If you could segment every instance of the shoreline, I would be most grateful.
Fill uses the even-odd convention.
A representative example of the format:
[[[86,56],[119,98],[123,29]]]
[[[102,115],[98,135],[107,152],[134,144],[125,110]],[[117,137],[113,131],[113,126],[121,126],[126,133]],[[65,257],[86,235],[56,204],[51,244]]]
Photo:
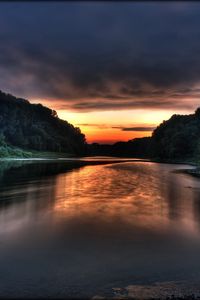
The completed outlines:
[[[108,291],[111,295],[109,299],[161,299],[166,300],[177,299],[200,299],[200,292],[192,282],[191,285],[187,283],[187,286],[184,281],[183,284],[175,281],[167,282],[155,282],[146,284],[134,283],[134,279],[132,283],[118,287],[118,285],[112,288]],[[135,158],[130,159],[124,159],[113,157],[104,157],[106,158],[101,157],[102,161],[98,160],[98,157],[81,157],[77,158],[66,158],[48,159],[50,158],[43,159],[39,158],[33,159],[18,159],[14,158],[10,159],[3,159],[3,160],[11,163],[17,162],[27,164],[32,162],[38,164],[47,162],[55,162],[64,166],[66,162],[74,164],[78,167],[82,167],[90,165],[95,165],[115,163],[130,162],[148,162],[172,164],[190,164],[187,162],[177,162],[173,161],[169,162],[147,160]],[[107,299],[109,298],[101,294],[95,295],[90,299]],[[186,170],[182,170],[183,172]]]
[[[189,160],[183,160],[181,161],[177,160],[161,159],[139,158],[122,157],[102,156],[84,156],[80,157],[74,156],[68,156],[62,152],[61,156],[56,156],[55,153],[49,153],[53,156],[49,157],[44,157],[44,155],[48,153],[43,153],[43,157],[19,157],[0,157],[0,164],[5,162],[10,163],[20,162],[29,163],[35,163],[39,162],[43,163],[48,162],[53,162],[62,163],[67,162],[81,167],[85,166],[94,165],[99,165],[116,163],[131,162],[151,162],[155,163],[174,164],[180,165],[181,164],[192,166],[195,167],[192,169],[185,169],[179,172],[195,177],[200,178],[200,165],[196,162]]]

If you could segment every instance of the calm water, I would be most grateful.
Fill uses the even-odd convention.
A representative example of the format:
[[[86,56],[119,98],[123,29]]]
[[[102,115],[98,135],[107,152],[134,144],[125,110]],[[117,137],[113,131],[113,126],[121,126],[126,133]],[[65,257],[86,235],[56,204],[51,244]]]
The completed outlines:
[[[183,165],[174,165],[135,161],[131,162],[124,162],[75,168],[74,164],[69,162],[38,162],[24,164],[20,161],[16,167],[10,162],[5,163],[1,162],[0,177],[0,297],[78,297],[91,297],[98,295],[109,297],[113,297],[113,288],[135,284],[139,285],[170,281],[200,279],[200,180],[174,171],[191,167]]]

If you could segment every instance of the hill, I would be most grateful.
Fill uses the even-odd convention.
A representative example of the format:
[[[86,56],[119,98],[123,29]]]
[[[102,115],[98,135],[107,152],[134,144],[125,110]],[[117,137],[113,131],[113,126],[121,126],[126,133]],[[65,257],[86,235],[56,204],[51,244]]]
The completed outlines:
[[[12,153],[12,147],[18,147],[25,150],[35,150],[39,151],[62,152],[78,155],[82,155],[85,153],[86,145],[85,136],[81,132],[79,128],[72,125],[66,121],[59,119],[56,112],[40,104],[32,104],[28,101],[20,98],[17,98],[9,94],[6,94],[0,91],[0,143],[1,147],[0,151],[7,146],[7,149]]]
[[[165,160],[194,160],[196,161],[200,159],[200,108],[198,108],[194,114],[186,115],[179,115],[175,114],[168,120],[162,122],[153,132],[151,137],[138,138],[130,140],[127,142],[118,142],[112,145],[105,145],[93,144],[89,145],[89,150],[92,155],[108,155],[128,157],[132,157],[149,158]]]
[[[153,154],[161,158],[167,158],[171,159],[184,158],[199,157],[200,151],[200,108],[198,108],[194,114],[186,115],[174,115],[168,120],[161,123],[153,132],[152,136],[152,140],[154,145],[154,149]]]

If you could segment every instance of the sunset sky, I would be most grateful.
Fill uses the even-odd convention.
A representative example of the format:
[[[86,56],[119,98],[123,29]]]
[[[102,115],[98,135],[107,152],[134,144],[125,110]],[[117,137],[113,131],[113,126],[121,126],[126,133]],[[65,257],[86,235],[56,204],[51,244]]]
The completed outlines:
[[[5,92],[28,99],[33,103],[41,103],[57,110],[59,117],[65,119],[76,126],[80,127],[89,142],[111,143],[150,135],[155,126],[175,113],[179,114],[192,113],[200,104],[200,2],[121,2],[41,2],[0,3],[0,89]]]

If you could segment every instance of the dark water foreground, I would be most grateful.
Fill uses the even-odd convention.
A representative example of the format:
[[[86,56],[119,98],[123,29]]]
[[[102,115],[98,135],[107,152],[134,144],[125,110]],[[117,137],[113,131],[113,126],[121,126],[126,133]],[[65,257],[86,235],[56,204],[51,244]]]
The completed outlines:
[[[0,169],[0,298],[90,298],[107,297],[164,298],[168,296],[200,295],[200,180],[173,170],[191,168],[184,165],[174,165],[135,161],[113,163],[98,165],[87,165],[64,161],[56,162],[48,161],[30,163],[18,162],[16,166],[13,162],[1,162]]]

